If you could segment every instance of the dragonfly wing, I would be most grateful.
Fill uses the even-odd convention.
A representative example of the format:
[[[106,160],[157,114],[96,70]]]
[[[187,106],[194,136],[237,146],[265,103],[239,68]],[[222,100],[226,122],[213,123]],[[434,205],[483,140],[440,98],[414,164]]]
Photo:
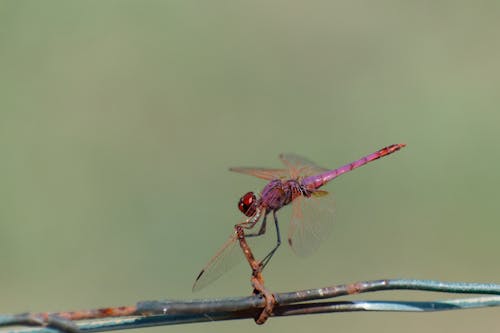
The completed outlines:
[[[224,244],[210,260],[199,274],[194,283],[192,289],[194,291],[200,290],[216,280],[227,271],[235,266],[244,258],[238,243],[237,234],[234,232]]]
[[[334,216],[335,206],[333,196],[326,191],[318,190],[312,194],[310,198],[301,196],[292,201],[293,209],[290,227],[288,235],[288,241],[294,252],[300,256],[306,256],[317,250],[321,242],[329,236],[334,220]]]
[[[310,176],[324,172],[330,170],[317,165],[311,161],[306,158],[296,154],[289,153],[285,154],[280,154],[280,158],[282,162],[286,165],[289,170],[289,175],[292,179],[296,179],[298,177],[305,177]]]
[[[261,168],[239,167],[233,167],[228,170],[235,172],[251,175],[265,180],[282,179],[289,177],[289,172],[285,169],[275,169]]]
[[[238,237],[236,230],[234,230],[230,237],[211,259],[201,271],[197,277],[193,285],[192,290],[197,291],[203,288],[216,280],[226,272],[238,264],[244,257],[243,252],[241,249]],[[253,227],[260,221],[261,216],[265,215],[265,209],[257,209],[256,213],[251,217],[245,217],[243,221],[237,224],[242,226],[246,229]]]

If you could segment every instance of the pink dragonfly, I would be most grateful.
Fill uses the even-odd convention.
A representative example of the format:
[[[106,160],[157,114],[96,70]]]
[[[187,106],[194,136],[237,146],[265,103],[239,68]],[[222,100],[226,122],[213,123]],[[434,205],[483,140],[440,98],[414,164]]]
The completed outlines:
[[[283,169],[252,168],[242,167],[229,168],[231,171],[251,175],[269,181],[258,197],[252,192],[245,193],[240,199],[238,205],[239,210],[245,215],[245,220],[238,225],[250,231],[262,218],[261,226],[257,232],[245,234],[245,237],[259,236],[265,233],[266,229],[267,216],[272,213],[277,234],[276,246],[260,261],[262,270],[282,243],[276,212],[283,207],[291,203],[293,211],[288,234],[288,242],[292,249],[299,255],[306,255],[314,251],[320,243],[328,234],[333,221],[334,206],[332,196],[326,191],[319,189],[324,185],[341,175],[375,160],[400,150],[406,144],[394,144],[383,148],[356,161],[336,169],[330,170],[318,166],[307,159],[294,154],[281,154],[280,158],[287,168]],[[239,253],[238,238],[236,230],[215,255],[200,272],[193,286],[193,291],[199,290],[214,281],[240,261],[244,257]]]

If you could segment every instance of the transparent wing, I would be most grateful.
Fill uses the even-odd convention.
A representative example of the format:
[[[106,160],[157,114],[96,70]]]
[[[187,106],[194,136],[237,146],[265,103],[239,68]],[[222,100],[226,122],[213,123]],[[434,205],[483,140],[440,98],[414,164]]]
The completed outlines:
[[[288,236],[288,241],[291,247],[298,256],[306,256],[317,250],[320,245],[329,235],[333,226],[335,206],[333,196],[326,191],[320,190],[316,190],[309,198],[301,196],[297,198],[292,202],[293,208],[291,221]]]
[[[244,257],[244,255],[240,247],[236,231],[234,230],[230,237],[228,239],[200,272],[195,281],[192,288],[193,292],[200,290],[213,282],[223,275],[226,272],[238,264]],[[256,214],[251,217],[246,217],[240,224],[244,225],[252,222],[254,227],[261,222],[260,218],[265,214],[265,210],[257,210]]]
[[[261,168],[239,167],[233,167],[228,170],[235,172],[251,175],[259,178],[267,180],[280,179],[288,178],[289,174],[288,170],[284,169],[275,169]]]
[[[210,260],[201,271],[195,281],[192,288],[193,292],[200,290],[216,280],[226,272],[238,264],[243,259],[243,255],[239,246],[236,232],[234,232],[224,244]]]
[[[305,177],[310,176],[321,173],[325,171],[329,170],[318,165],[304,157],[298,155],[296,154],[288,153],[286,154],[280,154],[280,158],[282,162],[286,165],[289,170],[289,175],[291,179],[295,179],[298,177]]]

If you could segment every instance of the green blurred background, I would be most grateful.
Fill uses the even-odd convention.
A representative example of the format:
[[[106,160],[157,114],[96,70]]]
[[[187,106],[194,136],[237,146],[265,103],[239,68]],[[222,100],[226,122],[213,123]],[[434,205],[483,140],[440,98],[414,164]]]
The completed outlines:
[[[278,167],[279,152],[297,152],[327,167],[337,167],[391,143],[405,142],[408,148],[340,178],[326,188],[335,192],[337,207],[336,223],[331,240],[309,259],[298,259],[286,245],[281,248],[266,272],[266,283],[272,290],[285,291],[378,278],[417,278],[500,283],[498,210],[500,94],[500,5],[498,1],[376,1],[324,1],[302,2],[276,1],[0,1],[0,208],[1,313],[65,310],[127,304],[149,299],[235,296],[249,294],[248,268],[243,264],[195,296],[190,289],[199,270],[225,240],[240,217],[235,205],[242,192],[262,189],[262,181],[226,171],[229,166],[241,165]],[[142,332],[326,331],[351,332],[445,332],[500,331],[499,309],[427,314],[356,313],[272,319],[260,329],[251,320],[146,329]],[[366,298],[427,299],[416,293],[393,293],[362,296]],[[286,233],[287,222],[284,216],[281,223]]]

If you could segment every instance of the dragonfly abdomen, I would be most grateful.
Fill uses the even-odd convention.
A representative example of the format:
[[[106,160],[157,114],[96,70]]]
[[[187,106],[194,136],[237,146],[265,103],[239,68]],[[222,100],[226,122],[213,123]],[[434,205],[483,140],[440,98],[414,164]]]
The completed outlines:
[[[358,160],[351,163],[345,165],[339,168],[327,171],[320,174],[304,178],[303,183],[306,188],[311,189],[317,189],[344,173],[348,172],[354,169],[362,166],[368,163],[395,152],[406,146],[405,144],[394,144],[383,148],[371,154],[365,156]]]

